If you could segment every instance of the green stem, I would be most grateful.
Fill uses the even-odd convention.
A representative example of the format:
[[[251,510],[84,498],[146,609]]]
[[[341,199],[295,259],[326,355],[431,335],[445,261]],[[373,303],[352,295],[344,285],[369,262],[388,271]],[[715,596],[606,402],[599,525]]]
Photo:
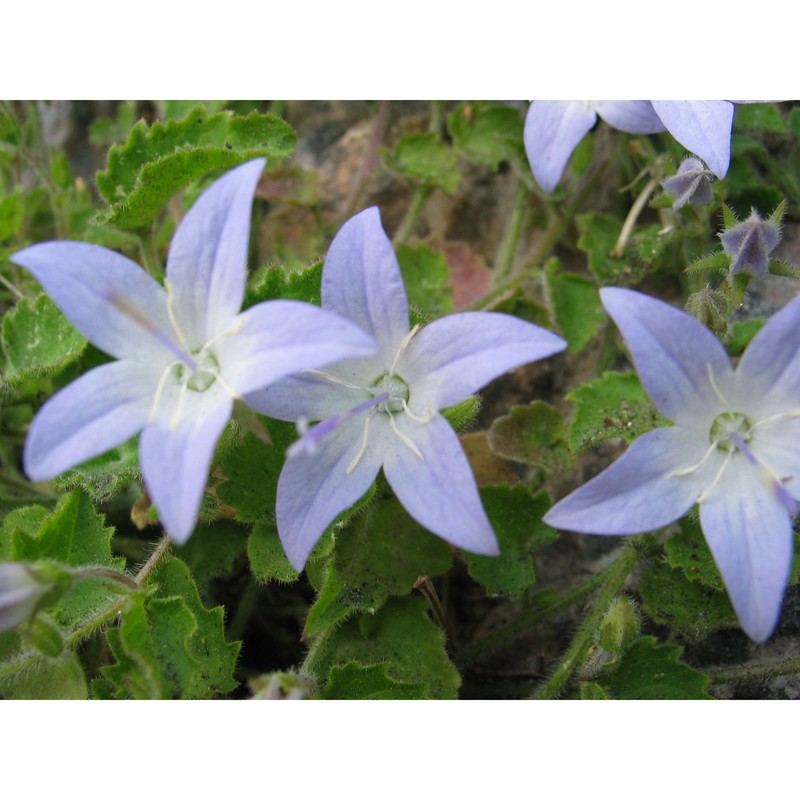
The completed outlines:
[[[462,649],[456,662],[463,667],[468,666],[485,656],[494,652],[517,637],[525,633],[532,627],[548,619],[553,615],[577,602],[606,582],[608,572],[616,567],[616,562],[564,595],[545,604],[523,612],[506,626],[488,634],[479,640]]]
[[[637,538],[627,540],[620,557],[606,570],[604,584],[569,647],[551,676],[533,695],[531,699],[553,699],[557,696],[575,671],[583,662],[587,652],[594,639],[598,627],[611,602],[620,591],[632,569],[639,558],[641,550]]]
[[[234,615],[229,626],[228,632],[231,640],[241,640],[246,629],[256,603],[259,591],[259,585],[252,575],[241,597]]]
[[[800,656],[795,656],[772,662],[706,669],[702,670],[711,677],[714,684],[741,683],[751,681],[767,680],[775,677],[800,674]]]
[[[419,186],[415,191],[408,209],[393,239],[393,244],[395,247],[399,244],[404,243],[413,232],[426,202],[433,190],[430,186]]]
[[[300,674],[316,679],[316,674],[320,662],[335,631],[335,626],[331,625],[315,636],[304,660],[299,669]]]
[[[140,238],[140,248],[143,264],[147,272],[154,277],[158,277],[161,273],[161,264],[156,241],[156,234],[154,222]]]
[[[528,207],[529,195],[527,187],[524,182],[518,179],[518,184],[515,196],[513,209],[507,223],[506,228],[495,259],[493,279],[498,283],[508,278],[513,272],[514,259]]]

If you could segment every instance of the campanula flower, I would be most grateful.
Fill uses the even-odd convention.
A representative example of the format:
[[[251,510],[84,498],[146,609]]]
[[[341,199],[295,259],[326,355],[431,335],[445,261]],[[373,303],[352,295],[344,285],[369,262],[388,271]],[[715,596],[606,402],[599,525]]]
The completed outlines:
[[[421,525],[453,544],[473,552],[490,555],[499,553],[496,538],[483,508],[469,464],[456,435],[439,410],[457,404],[505,371],[563,350],[567,344],[556,335],[514,317],[496,313],[466,312],[438,319],[423,327],[409,328],[409,307],[397,260],[381,224],[378,208],[369,208],[347,222],[336,236],[327,254],[322,279],[322,306],[353,321],[378,342],[378,356],[339,363],[324,371],[314,370],[290,377],[246,399],[257,411],[284,420],[322,421],[295,443],[279,478],[276,513],[278,531],[291,564],[300,571],[311,549],[335,517],[366,493],[381,468],[399,500]]]
[[[573,151],[583,137],[595,125],[598,115],[616,129],[635,134],[649,134],[667,131],[688,150],[700,157],[719,178],[725,177],[729,166],[734,103],[726,101],[534,101],[529,108],[524,131],[525,147],[534,176],[541,187],[547,192],[552,192],[557,185]]]
[[[763,220],[756,210],[752,209],[749,218],[719,234],[724,252],[731,258],[731,274],[747,271],[754,275],[762,275],[767,272],[770,262],[770,254],[777,246],[781,238],[780,226],[771,219]]]
[[[51,242],[34,245],[14,255],[11,260],[31,271],[69,319],[90,342],[118,360],[93,369],[51,398],[42,408],[31,425],[24,452],[24,470],[33,481],[46,480],[121,443],[141,431],[139,452],[144,482],[167,532],[178,543],[186,542],[194,527],[215,446],[232,413],[234,400],[291,373],[374,352],[375,344],[359,328],[327,311],[295,301],[270,301],[239,313],[244,296],[252,198],[265,161],[259,158],[231,170],[203,193],[183,219],[170,245],[164,287],[126,257],[102,247],[74,242]]]
[[[563,529],[596,534],[631,534],[653,530],[673,522],[697,504],[704,534],[744,631],[757,642],[766,641],[776,626],[793,554],[792,518],[800,496],[800,298],[794,300],[769,321],[753,340],[734,370],[719,340],[697,320],[667,304],[628,289],[608,288],[601,290],[602,302],[624,335],[643,385],[657,409],[675,425],[650,431],[637,438],[623,456],[603,472],[555,505],[544,518],[547,523]]]
[[[681,162],[676,174],[663,180],[662,185],[665,191],[674,197],[673,208],[677,210],[688,203],[695,205],[704,205],[710,203],[713,199],[713,192],[711,186],[711,173],[700,160],[694,157],[688,157]]]

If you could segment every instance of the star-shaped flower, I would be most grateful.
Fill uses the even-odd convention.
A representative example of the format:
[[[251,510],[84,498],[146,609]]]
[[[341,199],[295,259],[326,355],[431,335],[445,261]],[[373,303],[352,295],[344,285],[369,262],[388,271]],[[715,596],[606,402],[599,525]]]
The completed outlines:
[[[666,130],[682,145],[701,158],[720,179],[726,175],[730,161],[730,144],[735,104],[728,101],[535,101],[530,106],[525,124],[524,139],[527,154],[534,176],[541,187],[547,192],[552,192],[557,185],[573,151],[585,134],[594,126],[598,115],[615,128],[629,133],[640,134],[660,133]]]
[[[322,282],[322,306],[353,321],[378,341],[379,356],[340,363],[324,371],[312,371],[286,379],[246,399],[256,410],[279,419],[321,421],[295,444],[279,478],[276,512],[278,531],[291,564],[300,571],[311,549],[335,517],[365,494],[381,468],[399,500],[419,523],[446,540],[469,551],[490,555],[499,553],[495,536],[484,510],[469,465],[455,433],[439,410],[455,405],[507,370],[561,351],[567,345],[561,338],[536,326],[504,314],[469,312],[441,318],[420,329],[409,329],[409,307],[397,260],[381,224],[378,208],[368,209],[347,222],[336,236],[326,257]]]
[[[731,259],[731,274],[747,271],[754,275],[764,275],[769,268],[770,254],[779,244],[781,237],[780,225],[771,218],[766,220],[761,218],[757,210],[752,209],[750,215],[746,220],[731,227],[719,234],[724,251]]]
[[[723,578],[743,629],[754,641],[766,641],[776,626],[793,553],[792,520],[800,495],[800,297],[776,314],[751,342],[735,371],[717,338],[693,317],[667,304],[627,289],[608,288],[601,290],[601,300],[625,338],[643,384],[657,409],[675,425],[650,431],[637,438],[625,454],[609,468],[554,506],[544,520],[555,527],[586,533],[631,534],[653,530],[675,521],[697,503],[704,535]]]
[[[694,157],[688,157],[682,161],[676,174],[664,179],[662,183],[664,190],[675,198],[673,208],[677,210],[688,203],[695,205],[702,205],[710,203],[713,199],[713,193],[711,185],[711,173],[700,160]]]
[[[295,301],[270,301],[239,314],[244,295],[251,208],[255,188],[265,162],[260,158],[233,169],[204,192],[183,219],[170,245],[164,288],[128,258],[102,247],[74,242],[50,242],[34,245],[14,255],[11,260],[31,271],[69,319],[89,341],[118,360],[93,369],[51,398],[42,408],[31,425],[24,452],[24,470],[33,481],[46,480],[121,443],[140,431],[140,461],[146,486],[167,532],[178,544],[186,541],[194,527],[215,446],[232,413],[233,400],[294,372],[376,352],[374,342],[357,327],[327,311]]]

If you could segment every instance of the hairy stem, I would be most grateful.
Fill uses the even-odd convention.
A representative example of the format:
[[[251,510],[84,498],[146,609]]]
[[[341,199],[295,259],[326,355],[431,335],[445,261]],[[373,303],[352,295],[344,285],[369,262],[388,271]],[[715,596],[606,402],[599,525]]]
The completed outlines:
[[[393,245],[396,246],[405,242],[413,232],[420,217],[425,204],[432,192],[432,188],[428,186],[419,186],[415,191],[408,209],[393,239]]]
[[[598,627],[611,602],[620,591],[632,569],[639,558],[641,552],[637,538],[627,539],[621,554],[613,564],[606,570],[604,583],[601,590],[576,634],[572,642],[551,676],[533,695],[531,699],[553,699],[557,697],[574,672],[581,666],[594,639]]]
[[[769,662],[765,662],[754,664],[747,664],[730,667],[704,668],[704,672],[711,677],[713,684],[742,683],[749,681],[761,681],[781,676],[800,674],[800,655]]]
[[[527,187],[523,181],[518,179],[518,183],[511,215],[509,216],[505,231],[495,259],[493,277],[494,282],[499,283],[507,279],[513,272],[514,259],[528,207],[529,192]]]

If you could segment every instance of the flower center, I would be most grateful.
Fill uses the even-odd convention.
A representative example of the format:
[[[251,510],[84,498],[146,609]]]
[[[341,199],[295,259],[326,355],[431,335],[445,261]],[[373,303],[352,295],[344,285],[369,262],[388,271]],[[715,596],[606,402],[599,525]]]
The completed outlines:
[[[215,356],[206,349],[192,355],[197,366],[193,370],[182,364],[178,365],[178,379],[187,389],[197,392],[204,392],[214,384],[219,375],[219,364]]]
[[[741,413],[728,411],[718,414],[712,423],[709,433],[710,440],[717,448],[726,452],[733,452],[738,445],[736,439],[745,443],[751,440],[753,424],[748,417]]]
[[[377,380],[369,390],[374,397],[384,394],[388,394],[389,398],[377,404],[377,410],[386,413],[393,414],[403,410],[409,399],[410,393],[408,384],[401,378],[396,375],[387,374]]]

